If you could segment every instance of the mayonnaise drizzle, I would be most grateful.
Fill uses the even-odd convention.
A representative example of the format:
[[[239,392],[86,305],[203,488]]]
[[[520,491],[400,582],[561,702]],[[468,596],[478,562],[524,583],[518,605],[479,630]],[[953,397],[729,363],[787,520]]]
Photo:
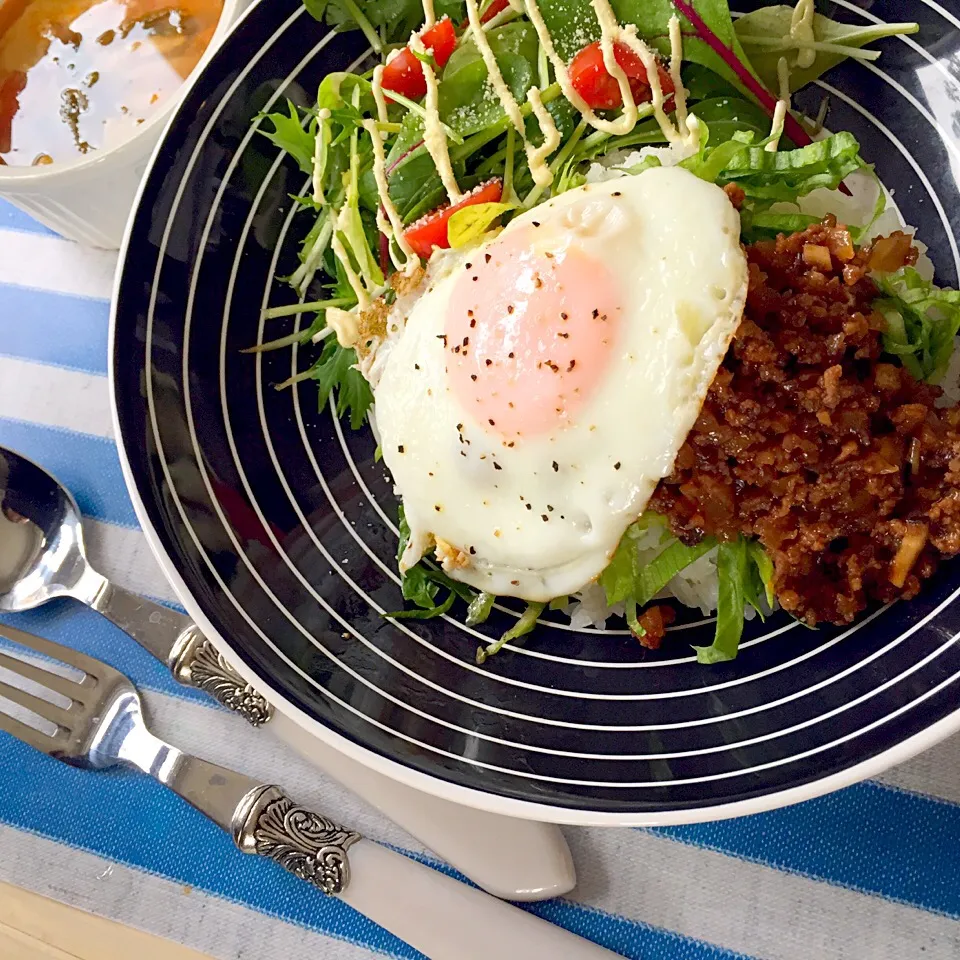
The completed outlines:
[[[781,99],[777,101],[772,122],[771,133],[772,139],[765,145],[764,149],[768,152],[776,152],[778,148],[780,136],[782,135],[787,106],[787,102]]]
[[[337,259],[343,268],[351,287],[356,295],[360,309],[366,309],[370,304],[370,298],[361,278],[354,270],[347,252],[340,239],[339,234],[342,225],[339,221],[348,213],[345,205],[336,219],[332,217],[333,227],[331,246]]]
[[[791,97],[790,90],[790,73],[786,57],[779,57],[777,66],[779,93],[779,99],[784,100],[789,105]]]
[[[674,96],[677,127],[681,132],[687,129],[687,113],[686,92],[681,79],[682,49],[682,37],[679,18],[674,14],[669,21],[668,26],[671,50],[670,55],[669,72],[675,91]]]
[[[444,131],[439,112],[439,89],[436,74],[430,63],[422,62],[423,72],[427,88],[425,101],[424,136],[424,144],[433,161],[451,203],[456,203],[463,199],[463,194],[460,190],[453,170],[446,135]],[[426,51],[420,36],[415,34],[410,41],[410,46],[414,53],[425,55]]]
[[[424,13],[424,29],[428,29],[436,24],[436,18],[434,6],[434,0],[422,0],[422,2]]]
[[[393,240],[403,256],[403,262],[397,262],[391,243],[390,254],[395,266],[409,276],[419,265],[419,259],[404,236],[403,221],[389,193],[389,187],[386,171],[385,153],[381,134],[373,120],[367,119],[364,123],[364,128],[370,135],[372,140],[374,163],[373,167],[382,209],[377,212],[378,228],[387,238]]]
[[[812,66],[816,57],[816,50],[811,45],[816,42],[814,26],[814,17],[815,11],[814,0],[799,0],[792,14],[789,38],[795,41],[799,41],[796,62],[797,66],[805,69]]]
[[[359,337],[359,317],[353,312],[331,307],[326,310],[326,322],[328,327],[333,330],[340,345],[344,347],[352,347],[356,344]]]
[[[785,56],[778,59],[778,74],[779,96],[772,119],[770,141],[764,148],[769,152],[777,152],[780,138],[783,131],[786,112],[789,108],[790,99],[789,78],[789,70]]]
[[[326,200],[322,182],[324,173],[327,144],[327,132],[326,123],[331,117],[330,109],[322,108],[318,114],[319,123],[315,140],[312,183],[314,201],[320,204],[325,204]]]
[[[540,125],[544,140],[539,148],[535,148],[526,138],[526,128],[520,106],[506,82],[499,67],[496,57],[482,24],[477,0],[467,0],[466,4],[470,26],[475,42],[487,68],[489,82],[500,101],[506,115],[523,139],[531,174],[536,184],[543,187],[549,186],[553,179],[553,175],[545,160],[559,145],[561,136],[550,114],[543,105],[539,89],[533,87],[528,93],[528,99]]]
[[[384,65],[379,65],[373,70],[372,85],[372,91],[376,105],[378,118],[379,122],[384,123],[389,122],[388,108],[384,92],[383,83]]]
[[[518,103],[505,81],[493,50],[482,26],[478,0],[465,0],[470,26],[476,45],[487,68],[489,82],[499,99],[507,116],[517,131],[523,136],[525,129],[524,120]]]
[[[552,171],[546,162],[548,158],[561,143],[562,136],[554,121],[552,116],[543,103],[540,89],[535,86],[528,91],[528,98],[544,138],[542,144],[535,148],[530,142],[525,143],[530,171],[537,186],[548,187],[554,179]]]

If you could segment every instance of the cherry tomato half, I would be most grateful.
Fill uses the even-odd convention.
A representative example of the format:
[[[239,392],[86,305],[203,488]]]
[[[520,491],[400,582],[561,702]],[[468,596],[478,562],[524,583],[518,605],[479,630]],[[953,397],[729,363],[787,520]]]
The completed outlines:
[[[385,65],[382,84],[385,90],[395,92],[410,99],[418,100],[426,94],[426,83],[422,64],[410,48],[406,47],[398,51]],[[434,62],[442,69],[450,58],[456,46],[456,32],[450,18],[445,16],[432,27],[419,34],[425,49],[432,50]]]
[[[612,109],[624,105],[618,81],[606,70],[601,45],[598,41],[587,46],[576,55],[569,68],[570,79],[573,86],[591,109]],[[642,103],[652,99],[646,70],[640,58],[625,44],[614,43],[614,57],[628,79],[635,102]],[[665,98],[674,92],[674,85],[668,72],[658,63],[658,74],[662,91]]]
[[[487,203],[498,203],[502,199],[503,181],[496,177],[480,185],[456,204],[448,204],[428,214],[409,227],[404,233],[404,237],[416,253],[423,259],[428,259],[434,248],[446,249],[450,246],[448,236],[448,223],[454,213],[469,206]]]

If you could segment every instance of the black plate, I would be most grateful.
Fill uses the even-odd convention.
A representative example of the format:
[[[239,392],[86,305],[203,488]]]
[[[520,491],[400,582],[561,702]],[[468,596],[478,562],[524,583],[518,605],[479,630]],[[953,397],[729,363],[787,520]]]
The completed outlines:
[[[128,474],[143,522],[194,615],[313,730],[329,730],[407,768],[487,796],[451,791],[497,809],[520,809],[511,800],[552,805],[558,818],[689,819],[758,809],[838,786],[920,748],[957,726],[960,664],[959,566],[947,565],[917,600],[872,613],[848,630],[807,630],[782,617],[748,625],[747,642],[735,663],[701,667],[690,656],[689,642],[709,642],[710,624],[680,623],[660,654],[648,654],[623,633],[574,632],[558,622],[478,668],[473,662],[479,634],[455,619],[397,624],[380,615],[401,606],[394,559],[396,503],[367,429],[355,434],[318,410],[313,383],[279,393],[271,386],[310,364],[314,348],[252,356],[241,349],[292,331],[293,321],[260,322],[261,306],[291,301],[289,290],[272,278],[292,272],[304,225],[287,197],[304,191],[304,174],[250,125],[257,112],[289,97],[307,104],[325,72],[345,69],[365,52],[359,35],[330,35],[303,12],[299,0],[271,0],[254,9],[200,77],[166,133],[148,177],[129,234],[113,327],[113,381]],[[932,253],[942,283],[957,283],[959,87],[954,78],[960,23],[936,4],[879,2],[863,13],[846,1],[834,12],[847,19],[921,20],[920,35],[883,42],[880,64],[843,66],[804,95],[812,112],[826,91],[832,98],[831,127],[851,129]],[[480,637],[497,636],[513,614],[498,613]]]

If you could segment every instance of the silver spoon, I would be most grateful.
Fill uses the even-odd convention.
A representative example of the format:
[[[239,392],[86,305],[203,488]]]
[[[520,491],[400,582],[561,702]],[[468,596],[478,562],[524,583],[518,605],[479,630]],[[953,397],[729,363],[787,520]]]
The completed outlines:
[[[187,616],[117,586],[93,569],[86,558],[80,511],[73,497],[53,476],[26,458],[0,446],[0,612],[26,612],[56,598],[69,597],[87,604],[134,638],[155,657],[168,665],[178,682],[204,690],[257,727],[274,717],[271,705],[230,666]],[[271,725],[280,737],[490,893],[513,900],[540,900],[570,892],[577,881],[569,849],[557,826],[505,817],[433,797],[366,767],[321,740],[309,736],[292,720],[279,713]]]
[[[127,633],[158,659],[168,665],[178,682],[203,689],[256,727],[270,720],[274,709],[222,657],[188,617],[112,583],[92,568],[86,557],[80,512],[74,498],[45,470],[19,454],[0,447],[0,612],[19,612],[33,609],[59,597],[70,597],[90,606]]]

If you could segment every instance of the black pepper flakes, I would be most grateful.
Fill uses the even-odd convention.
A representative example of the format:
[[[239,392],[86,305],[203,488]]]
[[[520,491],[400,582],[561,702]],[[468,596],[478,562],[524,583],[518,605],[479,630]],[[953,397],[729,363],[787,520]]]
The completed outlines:
[[[596,319],[598,318],[600,314],[598,309],[594,308],[592,312],[592,316],[595,320]]]
[[[405,453],[404,452],[404,446],[402,445],[398,445],[398,452],[401,454]]]
[[[620,191],[616,191],[612,193],[613,198],[614,197],[619,197],[623,195]]]
[[[502,470],[502,466],[499,463],[495,462],[493,464],[495,470],[499,471]]]
[[[548,522],[550,517],[546,514],[541,514],[541,518],[543,522]]]
[[[541,226],[541,223],[537,221],[532,221],[532,223],[533,227],[538,228]]]
[[[558,462],[554,461],[553,460],[552,467],[555,473],[559,471],[559,466]]]
[[[622,464],[619,461],[614,464],[614,468],[615,470],[619,470],[620,469]]]
[[[471,380],[473,381],[477,381],[478,377],[479,376],[475,374],[471,374]]]
[[[493,361],[489,358],[488,357],[485,361],[485,365],[488,367],[492,365]]]
[[[414,364],[414,369],[416,370],[420,370],[420,365],[417,363]]]
[[[495,421],[492,419],[488,419],[488,423],[492,426],[495,426]]]
[[[507,312],[512,315],[514,312],[514,307],[512,304],[507,306]]]
[[[442,335],[437,335],[437,339],[440,339],[443,343],[444,347],[448,346],[447,345],[447,336],[444,334],[440,334]]]
[[[436,504],[434,508],[436,512],[442,512],[442,506],[438,504]]]
[[[476,551],[477,552],[475,547],[471,545],[469,548],[469,553],[472,555],[476,555]]]
[[[532,504],[528,503],[525,504],[527,510],[532,511]]]
[[[486,255],[485,253],[485,262],[488,263],[490,262],[492,258],[491,254],[487,253]]]
[[[567,372],[571,372],[574,368],[576,363],[576,359],[571,359],[571,360],[567,368]]]

